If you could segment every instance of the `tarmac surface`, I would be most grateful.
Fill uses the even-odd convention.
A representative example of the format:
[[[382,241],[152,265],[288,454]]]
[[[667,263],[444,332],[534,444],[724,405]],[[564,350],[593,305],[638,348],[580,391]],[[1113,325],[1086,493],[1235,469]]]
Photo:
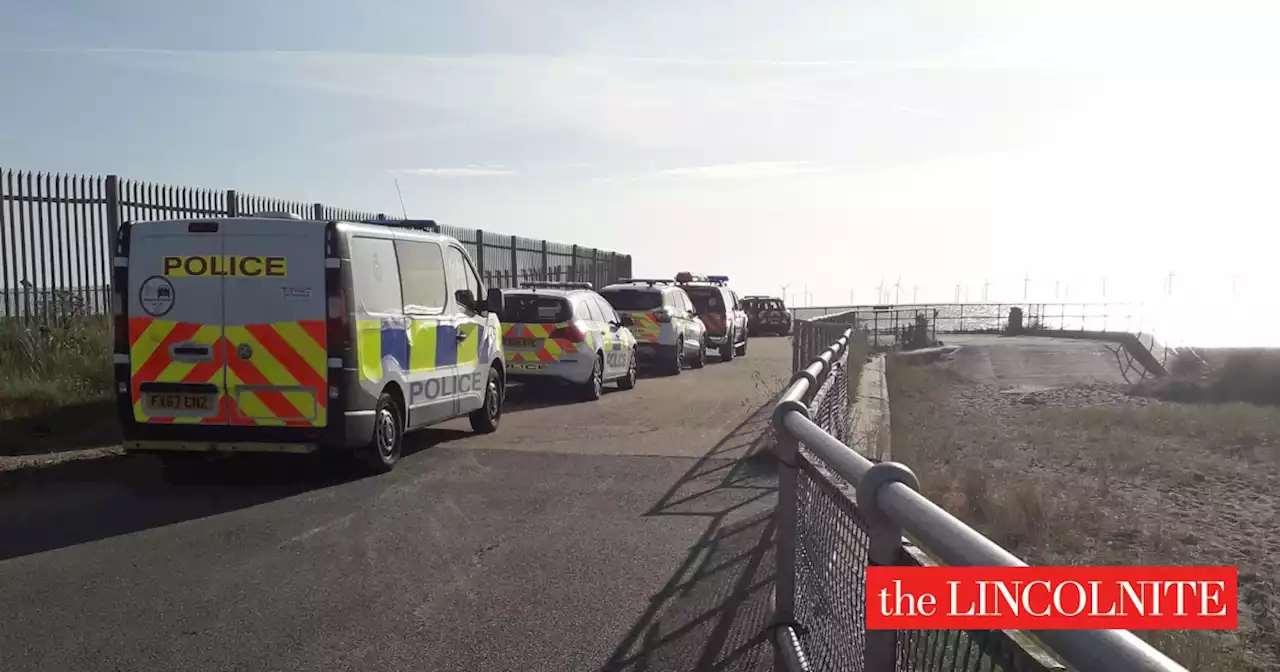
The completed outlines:
[[[643,377],[632,392],[611,390],[598,402],[577,402],[514,388],[499,431],[474,437],[462,420],[410,436],[411,452],[390,475],[355,479],[331,465],[291,458],[222,467],[195,484],[171,485],[160,479],[158,465],[142,457],[110,457],[51,467],[0,487],[0,669],[7,671],[379,671],[765,670],[773,657],[763,634],[773,573],[771,537],[776,478],[766,439],[772,397],[789,378],[790,346],[787,338],[753,338],[746,357],[669,377]]]
[[[1080,383],[1104,383],[1125,384],[1125,380],[1115,354],[1110,348],[1118,345],[1101,341],[1025,336],[1009,337],[993,335],[949,334],[939,336],[947,346],[961,346],[954,354],[954,369],[963,376],[975,382],[1022,388],[1045,388]]]

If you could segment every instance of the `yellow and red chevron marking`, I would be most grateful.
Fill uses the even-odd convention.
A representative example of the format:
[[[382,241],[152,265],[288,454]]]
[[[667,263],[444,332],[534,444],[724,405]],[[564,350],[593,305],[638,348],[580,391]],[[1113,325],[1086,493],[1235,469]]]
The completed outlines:
[[[637,341],[656,343],[660,341],[661,335],[661,326],[653,312],[632,312],[630,315],[635,323],[629,329]]]
[[[702,320],[708,334],[717,336],[722,335],[726,332],[726,319],[724,315],[712,312],[698,315]]]
[[[325,426],[327,422],[327,370],[326,333],[323,320],[225,326],[225,334],[229,352],[240,345],[248,345],[254,354],[247,361],[230,352],[227,357],[226,384],[237,405],[230,414],[230,423],[234,425],[303,426]],[[300,388],[292,390],[248,390],[239,388],[244,385],[259,387]]]
[[[327,362],[325,325],[322,320],[234,326],[209,325],[144,318],[131,318],[129,326],[131,370],[131,394],[135,419],[142,422],[259,425],[322,426],[326,423],[327,388]],[[205,418],[147,416],[142,407],[140,386],[146,382],[212,383],[219,388],[218,411],[216,416]],[[193,363],[174,361],[169,354],[170,347],[183,341],[211,346],[213,357],[209,362]],[[241,409],[235,402],[236,387],[242,385],[296,387],[306,390],[239,390]],[[249,344],[254,353],[250,361],[227,355],[239,344]]]
[[[539,339],[542,347],[536,350],[518,350],[504,346],[504,361],[532,361],[551,362],[558,361],[563,354],[576,354],[585,346],[563,339],[553,339],[548,337],[554,330],[568,326],[569,322],[551,324],[523,323],[503,323],[503,338],[520,338]]]

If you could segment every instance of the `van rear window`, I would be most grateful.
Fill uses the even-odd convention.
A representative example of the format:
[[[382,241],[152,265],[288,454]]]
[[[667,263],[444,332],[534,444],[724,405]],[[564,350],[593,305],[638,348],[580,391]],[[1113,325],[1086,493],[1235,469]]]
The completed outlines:
[[[686,286],[684,289],[692,301],[696,310],[700,313],[723,313],[725,310],[723,299],[719,288],[713,287],[708,287]]]
[[[571,320],[569,306],[563,299],[553,296],[526,294],[509,294],[504,298],[503,315],[503,321],[514,323],[557,323]]]
[[[646,311],[655,310],[664,306],[661,292],[656,290],[642,289],[629,289],[619,288],[617,289],[604,289],[600,293],[615,310],[626,311]]]

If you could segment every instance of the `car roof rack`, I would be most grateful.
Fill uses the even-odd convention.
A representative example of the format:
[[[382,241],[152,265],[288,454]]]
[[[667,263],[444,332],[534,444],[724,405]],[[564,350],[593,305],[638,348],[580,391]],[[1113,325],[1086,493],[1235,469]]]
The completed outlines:
[[[675,282],[671,279],[657,279],[635,278],[623,278],[619,280],[619,284],[646,284],[651,287],[657,284],[665,284],[669,285]]]
[[[441,233],[440,225],[435,220],[425,219],[386,219],[381,218],[375,219],[363,220],[362,223],[366,224],[409,229],[429,232],[434,233]]]
[[[594,288],[592,283],[588,282],[552,281],[525,281],[520,284],[520,287],[526,289],[536,289],[540,288],[555,289],[570,289],[591,290]]]

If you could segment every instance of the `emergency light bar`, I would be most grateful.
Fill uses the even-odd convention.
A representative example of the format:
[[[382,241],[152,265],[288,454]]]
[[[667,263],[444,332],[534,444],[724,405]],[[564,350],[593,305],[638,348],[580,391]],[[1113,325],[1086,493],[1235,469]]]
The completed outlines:
[[[521,283],[521,288],[534,288],[579,289],[592,290],[593,286],[591,282],[545,281],[527,281]]]
[[[623,278],[619,280],[619,284],[644,283],[652,286],[656,284],[672,284],[673,281],[669,279],[657,279],[635,278]]]
[[[676,281],[682,284],[694,282],[703,282],[718,285],[723,285],[728,283],[729,277],[725,275],[695,275],[686,271],[676,274]]]
[[[435,220],[401,219],[403,220],[381,219],[362,220],[366,224],[402,228],[420,230],[435,233],[440,233],[440,227]]]

